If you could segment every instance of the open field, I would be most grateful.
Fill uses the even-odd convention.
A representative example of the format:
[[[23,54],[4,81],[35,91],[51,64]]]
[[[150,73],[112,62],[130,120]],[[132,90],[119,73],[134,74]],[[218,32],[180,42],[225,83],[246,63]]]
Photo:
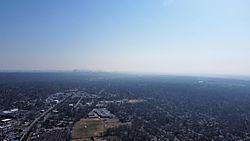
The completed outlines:
[[[106,129],[118,127],[120,124],[121,123],[117,120],[111,120],[108,122],[106,122],[102,119],[94,118],[96,119],[81,119],[80,121],[76,122],[73,128],[72,133],[72,141],[89,141],[91,137],[95,137],[102,138],[102,136]]]
[[[72,135],[72,140],[75,141],[84,141],[89,139],[93,136],[101,136],[99,135],[105,131],[104,124],[104,122],[100,119],[82,119],[76,123],[75,124],[73,128]]]

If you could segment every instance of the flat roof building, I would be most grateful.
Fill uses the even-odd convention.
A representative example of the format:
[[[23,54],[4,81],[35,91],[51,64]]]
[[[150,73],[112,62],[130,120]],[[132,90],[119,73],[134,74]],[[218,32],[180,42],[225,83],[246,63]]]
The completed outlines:
[[[115,116],[109,111],[105,108],[100,108],[96,109],[93,109],[88,115],[88,117],[93,118],[98,118],[96,117],[105,118],[114,118]]]
[[[4,122],[8,122],[12,120],[10,119],[4,119],[0,121]]]

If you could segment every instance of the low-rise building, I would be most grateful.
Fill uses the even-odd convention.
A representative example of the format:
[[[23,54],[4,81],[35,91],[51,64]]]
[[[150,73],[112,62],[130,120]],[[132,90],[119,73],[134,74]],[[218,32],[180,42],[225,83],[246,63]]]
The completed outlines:
[[[109,111],[105,108],[96,108],[98,109],[93,109],[89,114],[88,112],[88,117],[91,118],[99,118],[97,117],[102,118],[113,118],[116,116],[114,115]]]

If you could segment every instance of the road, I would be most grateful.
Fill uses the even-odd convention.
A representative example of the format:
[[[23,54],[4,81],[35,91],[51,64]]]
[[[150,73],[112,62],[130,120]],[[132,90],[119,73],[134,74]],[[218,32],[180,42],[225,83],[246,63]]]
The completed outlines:
[[[61,101],[59,102],[58,103],[47,110],[34,120],[25,130],[25,132],[21,138],[20,141],[26,141],[30,132],[39,120],[45,116],[53,110],[58,106],[63,103],[69,98],[72,97],[73,94],[72,94],[68,96]]]
[[[82,95],[81,97],[75,105],[74,108],[75,108],[79,105],[81,101],[84,97]]]

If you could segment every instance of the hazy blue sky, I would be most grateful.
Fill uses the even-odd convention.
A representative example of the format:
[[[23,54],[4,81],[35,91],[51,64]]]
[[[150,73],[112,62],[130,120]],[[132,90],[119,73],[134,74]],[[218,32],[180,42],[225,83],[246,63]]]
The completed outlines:
[[[111,71],[134,72],[175,73],[184,73],[225,74],[245,74],[250,75],[250,0],[69,0],[65,1],[61,0],[0,0],[0,70],[66,70],[81,69]]]

